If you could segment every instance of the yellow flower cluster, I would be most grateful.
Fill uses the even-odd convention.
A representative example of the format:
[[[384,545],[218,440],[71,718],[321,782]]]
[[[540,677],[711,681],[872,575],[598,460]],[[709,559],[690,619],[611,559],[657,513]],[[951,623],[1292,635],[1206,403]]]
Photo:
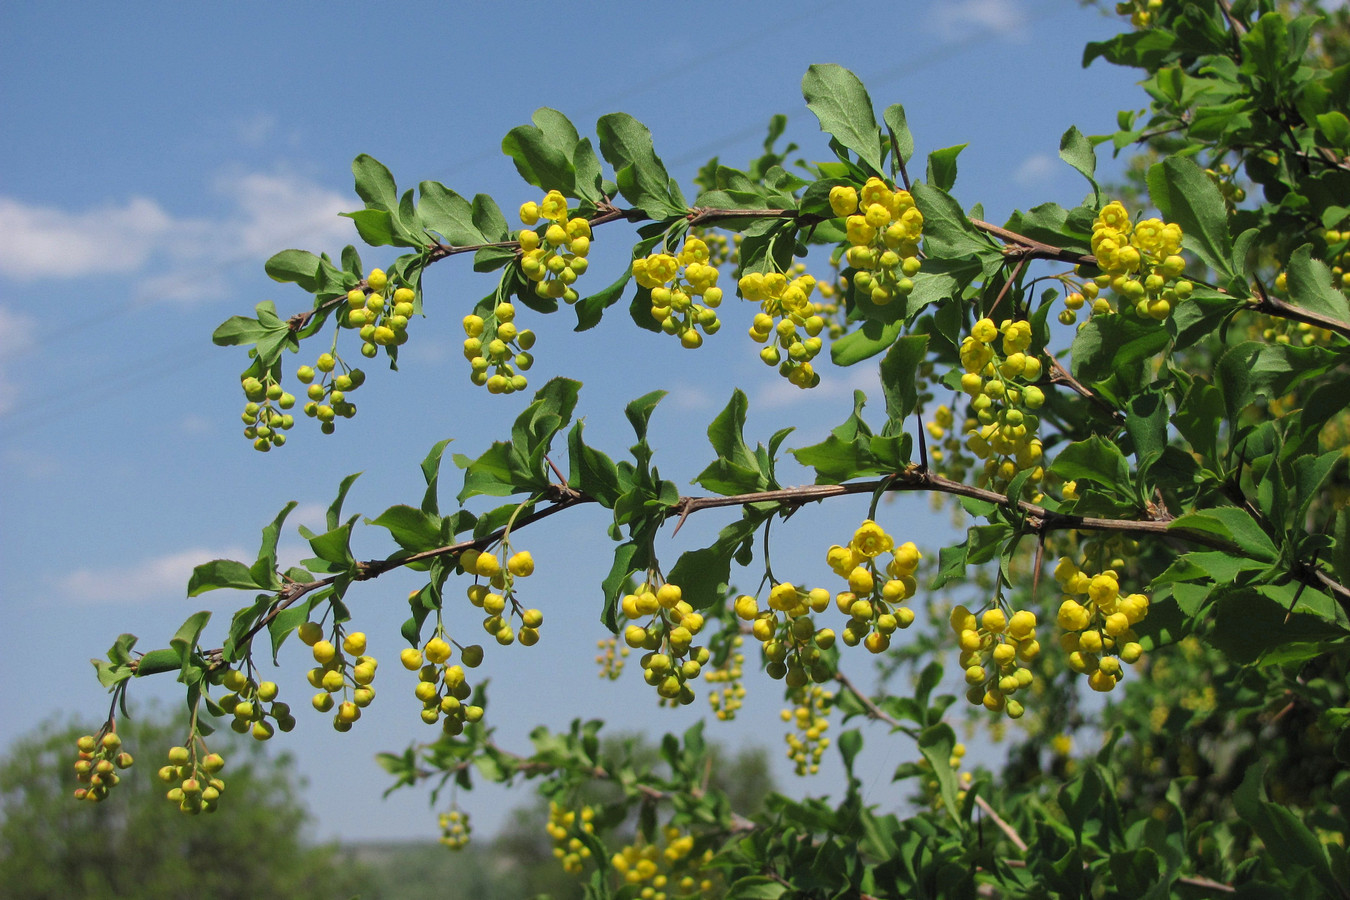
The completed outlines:
[[[836,607],[850,618],[842,633],[842,641],[850,647],[862,643],[871,653],[880,653],[889,647],[891,635],[897,630],[909,627],[915,619],[914,611],[901,605],[918,591],[915,575],[921,554],[911,541],[896,547],[892,538],[875,521],[868,519],[859,526],[848,546],[833,545],[828,549],[826,560],[831,569],[848,583],[848,590],[835,595]],[[891,560],[883,567],[879,559],[883,553],[891,553]]]
[[[766,345],[759,355],[765,365],[778,366],[780,373],[796,386],[805,389],[816,386],[821,380],[811,364],[824,345],[819,336],[826,324],[810,297],[817,282],[808,274],[799,274],[790,281],[784,273],[748,273],[738,281],[738,291],[743,299],[760,304],[761,312],[755,315],[749,334],[753,340]]]
[[[823,612],[829,606],[830,594],[825,588],[808,589],[800,588],[789,582],[779,582],[770,589],[767,609],[759,609],[757,599],[750,595],[740,595],[735,602],[735,613],[740,619],[750,622],[752,635],[761,642],[767,673],[772,678],[785,681],[789,687],[796,688],[806,685],[808,681],[823,682],[833,676],[829,668],[823,662],[821,653],[834,645],[836,634],[829,628],[816,628],[811,614]]]
[[[737,710],[741,708],[746,691],[741,681],[745,657],[740,649],[743,644],[743,638],[738,634],[732,637],[730,643],[731,647],[721,664],[710,666],[704,679],[710,684],[725,685],[719,689],[709,693],[709,701],[716,717],[723,721],[734,719]]]
[[[374,269],[367,275],[366,282],[369,293],[359,288],[349,291],[339,321],[340,326],[356,329],[363,343],[361,350],[363,357],[372,358],[377,354],[379,347],[401,345],[408,340],[407,327],[410,319],[416,312],[416,291],[405,286],[389,290],[392,286],[386,273],[380,269]]]
[[[950,626],[957,636],[961,652],[959,660],[968,686],[966,697],[972,704],[984,706],[991,711],[1002,711],[1015,720],[1025,712],[1022,703],[1012,697],[1017,692],[1030,686],[1033,680],[1032,671],[1019,663],[1029,663],[1039,655],[1040,646],[1035,637],[1036,615],[1030,611],[1022,610],[1014,612],[1010,619],[1001,608],[991,608],[978,617],[964,606],[958,605],[950,615]]]
[[[524,390],[528,385],[528,380],[524,373],[533,365],[533,357],[530,352],[535,343],[536,335],[530,329],[519,329],[515,322],[516,312],[513,303],[497,303],[488,319],[475,314],[468,315],[463,320],[462,325],[467,336],[463,345],[463,352],[471,367],[470,379],[475,385],[484,386],[493,394],[506,394]]]
[[[1164,4],[1163,0],[1123,0],[1123,2],[1118,2],[1115,7],[1116,14],[1129,16],[1131,23],[1135,28],[1142,29],[1150,27],[1154,22],[1155,15],[1162,9]]]
[[[710,848],[700,855],[694,855],[695,840],[692,834],[682,832],[678,827],[671,825],[663,828],[664,848],[651,843],[628,844],[613,855],[610,861],[612,866],[628,885],[643,886],[635,896],[645,900],[669,900],[670,895],[687,896],[696,892],[711,893],[715,886],[712,879],[703,875],[702,870],[713,858],[713,852]]]
[[[648,582],[622,598],[621,607],[624,616],[631,622],[624,630],[624,642],[630,647],[647,651],[640,660],[645,681],[656,689],[664,704],[688,705],[696,697],[688,682],[698,677],[711,655],[706,646],[694,646],[693,639],[704,627],[704,618],[684,599],[680,587],[670,582],[662,583],[652,572]]]
[[[276,699],[278,692],[277,683],[269,681],[257,682],[238,669],[225,669],[218,675],[212,673],[229,692],[220,698],[219,705],[228,714],[232,714],[231,728],[237,733],[251,733],[256,740],[268,740],[274,733],[274,726],[266,720],[270,716],[275,723],[275,728],[283,732],[290,732],[295,727],[295,719],[291,714],[289,705]]]
[[[496,548],[501,552],[467,550],[459,555],[459,564],[467,574],[475,574],[475,583],[465,591],[471,604],[484,611],[483,629],[503,646],[509,645],[517,640],[524,646],[532,646],[538,642],[543,615],[539,609],[523,607],[516,597],[516,581],[532,575],[536,566],[529,551],[511,552],[510,544],[504,540]],[[513,629],[509,621],[512,616],[518,616],[521,623],[518,630]],[[479,578],[488,579],[486,584],[478,583]]]
[[[615,681],[622,673],[625,662],[630,653],[630,649],[626,646],[620,647],[616,638],[611,636],[597,641],[597,648],[600,652],[595,656],[595,661],[600,668],[599,677]]]
[[[226,786],[218,774],[225,765],[225,761],[219,754],[211,753],[199,758],[196,752],[196,742],[189,741],[189,746],[175,746],[168,750],[168,764],[158,769],[157,776],[161,782],[175,785],[166,794],[166,799],[177,806],[184,814],[193,815],[216,812],[220,795]]]
[[[721,304],[723,292],[717,285],[719,273],[716,267],[710,264],[710,249],[703,240],[690,236],[677,256],[662,253],[635,260],[632,265],[634,275],[639,284],[650,291],[652,317],[665,333],[679,336],[684,347],[692,349],[701,346],[704,334],[711,335],[719,331],[721,323],[715,310]]]
[[[242,418],[245,437],[253,442],[255,450],[266,453],[273,445],[282,446],[286,441],[285,432],[294,425],[294,417],[286,411],[293,407],[296,398],[271,379],[270,374],[266,382],[250,375],[242,379],[241,386],[247,398]]]
[[[832,741],[825,734],[829,727],[828,715],[835,695],[816,684],[792,689],[788,698],[794,705],[794,709],[784,709],[781,713],[782,720],[793,724],[795,729],[784,736],[789,749],[787,755],[794,764],[796,774],[800,776],[818,773],[820,760]]]
[[[74,766],[77,781],[82,785],[74,791],[75,799],[99,803],[106,798],[110,790],[118,784],[121,779],[116,770],[130,767],[134,760],[130,753],[122,750],[122,740],[116,731],[108,730],[98,735],[83,735],[77,741],[78,756]]]
[[[1327,247],[1326,260],[1331,269],[1334,284],[1342,291],[1350,290],[1350,224],[1343,222],[1341,228],[1324,230],[1323,237]]]
[[[318,622],[307,621],[298,628],[298,635],[302,642],[311,647],[313,658],[318,665],[306,674],[311,686],[320,690],[312,699],[312,705],[317,711],[325,713],[336,708],[334,715],[334,729],[346,733],[361,716],[361,711],[373,701],[376,692],[371,686],[378,663],[374,657],[366,655],[366,635],[361,632],[353,632],[341,638],[341,646],[323,638],[323,628]],[[339,704],[333,699],[340,692],[344,698]],[[334,641],[339,640],[341,629],[335,629]],[[241,718],[238,707],[235,709],[236,721]]]
[[[317,359],[315,366],[302,366],[297,371],[297,379],[307,385],[306,395],[308,399],[303,408],[305,415],[319,420],[323,434],[334,433],[336,417],[349,418],[355,416],[356,406],[347,398],[347,394],[361,386],[365,380],[365,373],[359,368],[349,368],[334,352],[321,354]],[[283,393],[276,402],[283,409],[287,409],[294,400]],[[272,442],[279,446],[284,442],[284,435],[272,435]],[[269,398],[274,395],[277,386],[269,385],[266,390]],[[334,374],[340,364],[344,371],[340,374]]]
[[[471,830],[468,813],[462,811],[458,809],[452,809],[439,815],[439,823],[442,833],[439,842],[451,850],[460,850],[468,844]]]
[[[1140,317],[1162,321],[1169,316],[1177,303],[1188,298],[1194,289],[1191,282],[1181,279],[1186,261],[1180,256],[1182,229],[1178,225],[1151,218],[1132,223],[1129,213],[1119,201],[1112,201],[1103,207],[1094,221],[1091,247],[1101,273],[1093,281],[1099,289],[1109,288]]]
[[[1040,377],[1042,369],[1039,356],[1028,352],[1032,338],[1031,325],[1024,320],[1004,320],[999,326],[987,317],[976,322],[959,349],[963,370],[961,389],[971,397],[970,406],[974,419],[966,421],[966,447],[985,464],[978,483],[997,489],[1005,488],[1020,471],[1031,469],[1031,482],[1039,482],[1044,476],[1042,443],[1036,436],[1040,418],[1034,412],[1045,403],[1044,393],[1037,385],[1029,383]],[[1001,354],[995,346],[1001,336]]]
[[[1066,632],[1061,637],[1061,646],[1068,656],[1068,665],[1074,672],[1087,675],[1089,685],[1098,692],[1111,691],[1123,676],[1122,663],[1130,664],[1139,660],[1143,649],[1137,641],[1133,628],[1147,616],[1149,600],[1144,594],[1121,595],[1117,573],[1111,568],[1094,575],[1084,571],[1068,557],[1062,557],[1053,573],[1064,595],[1057,617],[1058,624]]]
[[[420,716],[426,724],[436,724],[444,714],[443,732],[452,737],[462,733],[465,725],[480,721],[484,713],[483,707],[466,702],[472,697],[472,687],[466,679],[465,666],[472,668],[480,664],[483,657],[482,646],[474,645],[459,648],[463,665],[449,665],[453,650],[452,644],[443,637],[443,631],[439,626],[420,652],[416,647],[405,648],[400,655],[400,660],[405,669],[418,672],[418,683],[413,693],[424,706]]]
[[[905,297],[914,289],[913,278],[921,268],[918,253],[924,220],[908,190],[894,190],[881,179],[873,177],[864,184],[860,192],[852,186],[835,186],[830,193],[830,205],[835,215],[844,217],[849,247],[845,254],[846,261],[857,270],[853,280],[855,289],[865,293],[875,305],[888,305],[896,296]]]
[[[572,286],[579,276],[585,272],[592,234],[589,222],[581,217],[569,218],[567,200],[559,191],[549,191],[541,203],[528,202],[522,205],[519,213],[521,221],[529,227],[518,232],[521,271],[534,285],[534,291],[539,297],[561,299],[568,304],[576,302],[578,295]],[[548,224],[541,230],[531,230],[542,220]]]
[[[591,857],[591,850],[580,837],[579,833],[594,834],[593,819],[596,811],[589,805],[582,805],[579,811],[564,808],[554,800],[549,802],[549,816],[545,829],[553,842],[552,853],[568,874],[581,874],[585,861]]]

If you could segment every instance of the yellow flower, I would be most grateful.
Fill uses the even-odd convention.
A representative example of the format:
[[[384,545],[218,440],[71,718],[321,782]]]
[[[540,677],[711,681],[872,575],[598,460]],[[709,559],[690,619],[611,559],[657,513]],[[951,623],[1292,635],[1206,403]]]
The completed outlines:
[[[894,545],[893,539],[874,521],[869,519],[864,521],[856,531],[849,547],[865,558],[872,559],[884,552],[891,550]]]
[[[539,215],[544,218],[561,224],[567,220],[567,199],[558,191],[554,190],[548,192],[539,208]]]
[[[1100,227],[1110,228],[1123,234],[1128,234],[1131,228],[1129,213],[1119,201],[1112,201],[1102,209],[1094,223],[1094,232]]]

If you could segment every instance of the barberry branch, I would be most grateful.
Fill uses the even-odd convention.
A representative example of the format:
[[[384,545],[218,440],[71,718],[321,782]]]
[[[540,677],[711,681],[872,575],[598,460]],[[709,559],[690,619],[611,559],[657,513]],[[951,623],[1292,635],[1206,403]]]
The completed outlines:
[[[1040,535],[1053,531],[1081,530],[1167,537],[1227,552],[1240,553],[1240,547],[1210,532],[1172,527],[1173,516],[1160,506],[1150,510],[1148,519],[1112,519],[1055,511],[1034,503],[947,478],[913,464],[905,470],[876,479],[831,485],[811,485],[733,495],[683,496],[664,510],[665,519],[676,518],[681,522],[691,514],[701,510],[776,502],[786,510],[836,497],[885,491],[921,491],[943,493],[985,501],[1022,514],[1026,531]],[[277,592],[278,602],[246,632],[238,644],[247,644],[284,610],[309,593],[325,588],[346,577],[361,582],[410,564],[490,546],[506,533],[505,525],[488,535],[400,557],[376,559],[356,563],[356,574],[344,573],[309,582],[290,582]],[[520,516],[513,527],[520,528],[595,499],[561,483],[549,491],[554,503]],[[1296,565],[1292,577],[1338,597],[1343,603],[1350,602],[1350,590],[1315,565]],[[204,652],[219,655],[219,649]]]

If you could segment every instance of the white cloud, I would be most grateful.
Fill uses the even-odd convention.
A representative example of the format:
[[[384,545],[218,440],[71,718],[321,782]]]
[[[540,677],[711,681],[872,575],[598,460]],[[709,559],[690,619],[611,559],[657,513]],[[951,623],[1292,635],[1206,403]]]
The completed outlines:
[[[327,530],[326,523],[328,504],[314,502],[299,504],[286,518],[286,529],[292,531],[302,524],[317,533],[322,533]],[[307,556],[312,555],[307,545],[302,545],[302,549],[296,552]]]
[[[132,565],[79,569],[57,580],[57,589],[63,599],[89,604],[118,603],[144,603],[184,598],[193,567],[215,559],[236,559],[250,563],[252,555],[238,547],[215,550],[198,547],[163,555]]]
[[[233,172],[217,177],[210,189],[227,200],[228,210],[218,218],[176,217],[152,198],[137,196],[98,208],[74,211],[30,204],[0,196],[0,275],[18,282],[109,275],[139,275],[136,299],[149,302],[198,302],[223,296],[229,292],[228,269],[238,263],[260,263],[278,249],[290,246],[310,246],[320,249],[350,240],[353,230],[350,221],[336,215],[358,203],[305,178],[287,173]]]
[[[880,375],[876,364],[864,362],[848,369],[823,367],[821,384],[804,391],[781,377],[757,385],[751,398],[751,409],[787,407],[827,401],[843,410],[837,419],[830,419],[828,427],[832,428],[844,420],[850,410],[854,390],[864,390],[872,403],[880,402]]]
[[[1057,160],[1046,154],[1035,154],[1026,158],[1013,173],[1013,181],[1020,186],[1032,186],[1044,183],[1049,179],[1056,168]]]
[[[21,356],[30,351],[34,345],[33,339],[38,323],[36,318],[28,314],[16,311],[7,306],[0,306],[0,417],[9,412],[17,405],[18,389],[10,375],[10,366]]]
[[[19,281],[133,272],[143,266],[151,254],[172,232],[175,223],[170,215],[154,201],[143,197],[133,197],[123,203],[77,212],[28,205],[9,198],[0,197],[0,274]]]
[[[936,4],[929,20],[932,29],[947,40],[963,39],[983,32],[998,33],[1011,40],[1024,41],[1028,38],[1026,4],[1017,0],[956,0],[952,2]]]
[[[63,467],[56,457],[49,453],[30,449],[21,442],[16,442],[15,446],[5,450],[0,459],[0,463],[13,470],[24,478],[33,481],[44,481],[63,475]]]

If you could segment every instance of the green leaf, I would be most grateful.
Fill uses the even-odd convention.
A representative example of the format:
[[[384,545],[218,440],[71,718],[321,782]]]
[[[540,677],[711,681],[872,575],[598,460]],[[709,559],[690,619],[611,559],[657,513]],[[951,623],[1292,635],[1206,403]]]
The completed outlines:
[[[1292,300],[1298,306],[1321,314],[1344,323],[1350,324],[1350,305],[1345,294],[1334,286],[1331,272],[1323,261],[1312,259],[1312,246],[1304,243],[1291,254],[1286,270],[1288,289]]]
[[[507,241],[510,237],[510,229],[508,224],[496,202],[488,194],[475,194],[471,204],[473,224],[488,242]]]
[[[340,215],[352,219],[362,240],[372,246],[412,246],[405,242],[399,241],[392,213],[381,209],[365,209],[351,212],[340,213]]]
[[[663,163],[655,153],[651,133],[647,127],[626,113],[613,113],[601,117],[596,123],[601,153],[614,169],[620,191],[626,199],[653,219],[662,220],[686,214],[687,209],[683,198],[675,188]]]
[[[360,154],[354,160],[351,167],[355,180],[355,191],[369,209],[381,210],[392,213],[398,209],[398,195],[395,181],[388,169],[368,154]]]
[[[1058,802],[1077,840],[1081,843],[1084,829],[1090,815],[1099,805],[1103,787],[1101,779],[1095,768],[1090,767],[1077,779],[1062,786],[1058,793]]]
[[[427,486],[421,506],[424,512],[435,515],[439,515],[438,498],[438,483],[441,460],[445,449],[452,439],[446,438],[434,445],[420,466]]]
[[[1113,376],[1125,380],[1131,388],[1138,381],[1143,362],[1163,350],[1170,340],[1168,332],[1153,322],[1146,322],[1122,315],[1092,316],[1076,333],[1071,349],[1073,375],[1081,381],[1092,383],[1102,382]]]
[[[814,468],[817,474],[816,482],[822,484],[837,484],[852,478],[868,474],[883,474],[893,470],[876,458],[871,448],[873,434],[861,417],[861,411],[866,401],[866,395],[861,391],[854,391],[854,410],[847,420],[839,426],[821,443],[790,451],[800,464]]]
[[[610,571],[602,583],[602,590],[605,600],[600,619],[603,625],[612,633],[618,633],[618,609],[623,586],[629,575],[645,561],[646,553],[641,553],[638,545],[630,541],[619,545],[615,550],[615,557]]]
[[[265,272],[274,280],[280,282],[292,282],[311,293],[319,288],[319,273],[323,262],[317,256],[307,251],[295,249],[286,249],[272,256],[265,264]]]
[[[649,393],[630,402],[625,408],[625,414],[633,428],[639,441],[645,441],[649,420],[657,404],[666,396],[667,392],[663,390],[658,390]]]
[[[1267,761],[1258,761],[1256,765],[1249,766],[1242,783],[1233,794],[1234,810],[1256,833],[1268,851],[1266,858],[1271,865],[1291,879],[1305,871],[1311,874],[1327,892],[1327,896],[1344,896],[1344,887],[1333,874],[1325,850],[1317,836],[1289,809],[1262,799],[1262,785],[1267,765]]]
[[[957,739],[950,725],[941,723],[925,729],[920,735],[918,741],[918,748],[929,764],[932,775],[938,782],[940,795],[947,812],[958,825],[963,825],[958,816],[960,806],[957,796],[956,774],[951,767],[950,760]]]
[[[850,71],[834,64],[817,64],[809,67],[802,81],[802,90],[809,109],[815,114],[823,131],[832,135],[839,144],[857,154],[859,161],[875,175],[881,176],[885,174],[882,167],[883,149],[880,130],[877,125],[871,100],[861,81]]]
[[[874,320],[870,320],[831,343],[830,350],[832,362],[840,366],[850,366],[876,355],[891,346],[904,329],[905,323],[902,319],[883,324]]]
[[[346,496],[353,484],[362,473],[358,472],[344,477],[340,483],[336,497],[327,509],[325,521],[328,531],[338,528],[342,518],[342,510]]]
[[[707,436],[718,458],[694,480],[709,490],[727,495],[764,490],[767,486],[767,476],[760,470],[758,457],[744,441],[743,432],[748,405],[746,395],[739,389],[735,389],[729,402],[708,427]]]
[[[1128,494],[1130,482],[1129,463],[1116,444],[1095,435],[1085,441],[1075,442],[1065,447],[1057,454],[1051,467],[1051,472],[1065,480],[1087,479],[1109,488],[1115,488],[1118,493]]]
[[[1095,194],[1100,192],[1095,178],[1096,157],[1092,142],[1078,130],[1076,126],[1071,126],[1061,138],[1059,149],[1059,157],[1083,175],[1091,184]]]
[[[612,509],[623,489],[617,467],[609,456],[585,444],[582,438],[583,422],[577,421],[573,426],[568,436],[570,473],[568,482],[569,486],[593,498],[603,506]]]
[[[386,528],[399,546],[405,550],[413,553],[434,549],[441,546],[441,521],[439,516],[430,514],[421,509],[406,505],[396,505],[387,509],[375,519],[368,521],[370,525]]]
[[[607,287],[577,301],[574,306],[578,322],[574,331],[579,332],[589,330],[599,323],[605,310],[614,304],[622,295],[632,277],[631,261],[621,275]]]
[[[889,419],[898,429],[916,406],[918,393],[917,371],[926,354],[929,336],[925,334],[915,334],[898,339],[880,363],[881,382]]]
[[[503,152],[510,156],[522,178],[528,183],[547,191],[555,189],[570,197],[575,194],[575,172],[572,157],[579,139],[576,129],[563,113],[546,107],[536,110],[532,117],[533,125],[522,125],[512,129],[502,141]]]
[[[418,216],[426,228],[440,235],[443,241],[452,246],[473,245],[488,242],[474,223],[472,205],[464,198],[442,184],[431,181],[423,181],[419,186],[420,197],[417,209]]]
[[[249,566],[233,560],[217,559],[195,567],[188,583],[187,596],[194,597],[211,590],[226,588],[252,590],[265,589],[269,586],[257,583]]]
[[[1236,507],[1214,507],[1179,516],[1167,525],[1170,530],[1187,530],[1211,534],[1231,541],[1250,558],[1270,562],[1278,558],[1278,551],[1271,539],[1249,513]]]
[[[726,900],[778,900],[786,893],[792,890],[791,886],[765,876],[747,876],[738,879],[729,886],[725,895]]]
[[[136,678],[180,669],[182,664],[181,655],[177,650],[169,649],[158,649],[145,654],[137,661]]]
[[[847,773],[852,776],[854,762],[863,745],[863,739],[861,733],[858,729],[849,729],[839,734],[839,748]]]
[[[179,628],[169,643],[178,654],[180,661],[180,681],[186,681],[189,677],[189,668],[196,668],[191,663],[190,659],[193,650],[196,646],[201,633],[211,616],[210,611],[200,611],[188,617]]]
[[[1315,117],[1318,130],[1324,135],[1329,146],[1345,151],[1350,149],[1350,119],[1342,112],[1337,109],[1327,113],[1320,114]]]
[[[948,193],[954,185],[957,175],[957,157],[968,144],[963,144],[937,150],[929,154],[927,166],[927,180],[928,184]]]
[[[1216,598],[1212,614],[1214,625],[1209,637],[1210,643],[1239,664],[1281,665],[1301,662],[1327,655],[1334,642],[1342,647],[1350,636],[1350,630],[1342,620],[1344,612],[1326,595],[1315,589],[1290,583],[1282,585],[1259,585],[1255,587],[1227,586],[1215,590]]]
[[[696,609],[706,609],[723,601],[728,594],[731,559],[751,540],[766,514],[747,509],[744,517],[723,528],[714,543],[710,547],[684,552],[668,574],[669,581],[681,587],[684,600]]]
[[[1151,199],[1167,221],[1178,224],[1183,229],[1183,245],[1194,252],[1226,282],[1234,278],[1227,208],[1219,187],[1192,159],[1173,156],[1149,168],[1147,179]]]
[[[296,501],[290,501],[263,530],[259,553],[251,570],[256,583],[263,587],[275,590],[281,588],[281,582],[277,574],[277,545],[281,529],[289,513],[298,505]]]
[[[1150,386],[1142,392],[1130,398],[1126,407],[1126,429],[1133,443],[1136,458],[1142,461],[1147,457],[1161,454],[1168,444],[1168,425],[1169,417],[1165,391],[1158,386]]]
[[[912,157],[915,149],[914,141],[907,124],[907,119],[903,106],[897,103],[890,106],[883,112],[883,120],[886,124],[891,141],[893,155],[906,163]]]
[[[1227,419],[1235,424],[1244,409],[1259,397],[1280,397],[1288,393],[1293,386],[1304,379],[1321,373],[1337,361],[1337,356],[1317,346],[1299,347],[1283,344],[1269,344],[1259,341],[1248,341],[1233,347],[1220,358],[1215,370],[1217,383],[1223,395]]]
[[[212,335],[213,343],[219,346],[239,345],[259,342],[269,338],[284,338],[289,334],[289,327],[277,315],[272,301],[262,301],[255,308],[255,319],[235,315],[219,326]]]
[[[917,206],[924,216],[924,242],[930,255],[948,261],[971,256],[1001,260],[1003,254],[974,228],[960,206],[949,194],[932,184],[916,183],[911,191]]]

